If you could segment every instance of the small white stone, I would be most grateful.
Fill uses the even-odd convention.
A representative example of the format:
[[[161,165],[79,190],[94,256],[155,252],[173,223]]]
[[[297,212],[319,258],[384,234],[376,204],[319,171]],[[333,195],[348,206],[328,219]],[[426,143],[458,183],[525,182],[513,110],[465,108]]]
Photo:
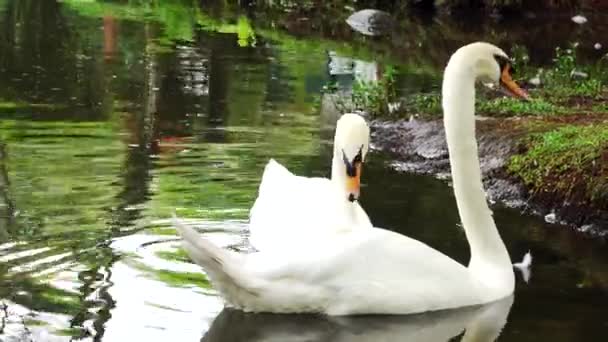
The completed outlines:
[[[557,220],[556,215],[553,211],[552,213],[547,214],[544,218],[546,222],[552,224],[556,223]]]
[[[532,78],[527,82],[530,83],[532,85],[536,86],[540,86],[541,82],[541,80],[539,76],[536,76]]]
[[[584,72],[573,69],[570,74],[571,78],[575,78],[582,79],[588,78],[588,74]]]
[[[401,108],[401,103],[399,102],[391,102],[393,103],[388,103],[388,107],[389,113],[393,113],[397,111]]]
[[[571,18],[571,20],[575,23],[580,25],[584,24],[588,21],[587,18],[581,15],[577,15]]]

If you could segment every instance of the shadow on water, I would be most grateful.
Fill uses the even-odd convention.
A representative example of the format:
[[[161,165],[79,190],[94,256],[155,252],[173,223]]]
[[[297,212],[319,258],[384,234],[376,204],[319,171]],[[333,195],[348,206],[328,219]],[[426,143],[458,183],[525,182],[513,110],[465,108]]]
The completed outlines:
[[[462,334],[461,341],[489,342],[497,339],[506,323],[513,300],[513,295],[500,301],[484,306],[407,316],[373,316],[329,317],[298,315],[249,314],[229,309],[223,309],[200,342],[283,341],[313,341],[324,342],[334,341],[338,342],[345,341],[362,342],[402,340],[407,341],[448,341]]]
[[[364,340],[407,337],[418,330],[418,340],[434,337],[440,340],[472,338],[471,332],[484,327],[484,317],[495,317],[501,327],[512,303],[503,311],[485,308],[400,318],[325,318],[241,314],[227,309],[214,321],[222,306],[203,273],[183,255],[173,229],[164,221],[175,208],[182,217],[197,218],[192,222],[222,246],[247,252],[245,222],[265,163],[272,156],[298,174],[327,176],[336,114],[322,111],[316,101],[330,76],[329,55],[345,58],[374,74],[374,66],[396,64],[404,92],[436,87],[446,55],[465,40],[484,38],[507,44],[521,41],[505,36],[498,21],[472,26],[437,17],[403,19],[393,39],[368,39],[354,35],[343,22],[344,12],[295,19],[296,12],[280,15],[270,10],[247,10],[225,2],[205,1],[200,8],[187,1],[141,2],[0,0],[0,83],[0,309],[0,339],[10,341],[63,341],[88,338],[95,341],[154,340],[197,340],[213,321],[205,341],[245,340],[247,336],[261,340],[299,340],[300,332],[314,340]],[[607,306],[608,274],[604,268],[608,260],[604,245],[504,208],[496,208],[494,213],[514,260],[532,248],[535,262],[531,284],[518,283],[517,299],[500,340],[513,341],[548,339],[565,342],[581,335],[595,341],[608,323],[600,309]],[[393,172],[388,157],[373,151],[366,166],[363,204],[377,225],[417,238],[466,263],[469,249],[460,230],[452,192],[442,180]],[[604,24],[592,23],[549,41],[563,42],[582,35],[591,40]],[[531,54],[541,56],[548,46],[529,43]],[[548,31],[547,24],[534,29]]]

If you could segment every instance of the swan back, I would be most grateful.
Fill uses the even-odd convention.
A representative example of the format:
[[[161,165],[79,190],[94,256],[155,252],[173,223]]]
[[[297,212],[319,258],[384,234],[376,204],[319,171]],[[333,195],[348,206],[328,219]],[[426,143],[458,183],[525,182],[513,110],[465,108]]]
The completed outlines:
[[[250,241],[257,250],[289,250],[296,244],[309,243],[354,229],[371,226],[368,216],[358,203],[349,199],[358,197],[361,166],[369,148],[369,127],[363,118],[356,114],[345,114],[337,121],[332,164],[332,178],[304,177],[295,175],[282,165],[272,159],[266,166],[259,189],[258,196],[250,212]]]

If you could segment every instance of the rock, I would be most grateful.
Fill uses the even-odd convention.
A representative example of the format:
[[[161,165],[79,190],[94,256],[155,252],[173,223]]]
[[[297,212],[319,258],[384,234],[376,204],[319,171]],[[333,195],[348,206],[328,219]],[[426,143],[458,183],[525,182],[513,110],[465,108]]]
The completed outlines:
[[[539,76],[536,76],[528,80],[528,83],[537,87],[541,85],[541,80]]]
[[[553,212],[550,213],[544,216],[544,218],[547,223],[554,224],[557,222],[557,218],[555,213]]]
[[[394,25],[394,21],[392,17],[389,13],[380,10],[372,9],[366,9],[353,13],[350,17],[345,20],[347,24],[356,31],[362,34],[370,36],[377,36],[384,35],[390,32]]]
[[[571,18],[571,20],[575,23],[581,25],[587,23],[587,18],[581,15],[577,15]]]
[[[390,102],[392,103],[388,103],[388,110],[391,114],[396,112],[400,110],[401,108],[401,102]]]
[[[576,79],[584,79],[588,78],[588,74],[584,72],[573,69],[571,72],[570,77]]]
[[[329,51],[328,54],[329,60],[328,67],[329,71],[329,75],[353,75],[353,65],[354,63],[352,58],[340,56],[335,51]]]
[[[531,214],[543,217],[547,223],[568,225],[580,227],[581,233],[595,237],[608,237],[608,217],[608,213],[599,213],[594,209],[587,210],[580,206],[571,206],[565,202],[560,205],[539,197],[531,198],[524,184],[506,172],[506,164],[510,157],[518,152],[517,142],[521,132],[509,129],[505,125],[506,120],[482,119],[477,117],[477,137],[480,165],[483,177],[483,184],[488,200],[492,203],[498,202],[508,207],[521,209]],[[373,149],[391,153],[395,159],[391,164],[392,168],[399,171],[433,175],[437,178],[447,180],[450,187],[450,167],[442,120],[425,121],[412,118],[395,121],[386,121],[376,120],[369,122],[372,129],[371,140]]]

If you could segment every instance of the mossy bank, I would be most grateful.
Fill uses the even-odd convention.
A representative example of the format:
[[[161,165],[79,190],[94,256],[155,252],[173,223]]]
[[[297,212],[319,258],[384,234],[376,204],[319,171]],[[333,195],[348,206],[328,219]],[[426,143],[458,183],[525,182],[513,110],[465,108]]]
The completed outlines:
[[[513,118],[499,119],[486,117],[478,119],[477,128],[481,168],[484,176],[484,185],[490,201],[513,207],[544,216],[548,222],[567,224],[595,236],[608,236],[608,114],[588,118],[579,117],[577,123],[566,123],[545,118]],[[443,128],[441,120],[402,120],[393,121],[373,120],[372,142],[376,149],[392,153],[396,159],[392,166],[402,171],[437,175],[441,178],[449,179],[449,163]]]

